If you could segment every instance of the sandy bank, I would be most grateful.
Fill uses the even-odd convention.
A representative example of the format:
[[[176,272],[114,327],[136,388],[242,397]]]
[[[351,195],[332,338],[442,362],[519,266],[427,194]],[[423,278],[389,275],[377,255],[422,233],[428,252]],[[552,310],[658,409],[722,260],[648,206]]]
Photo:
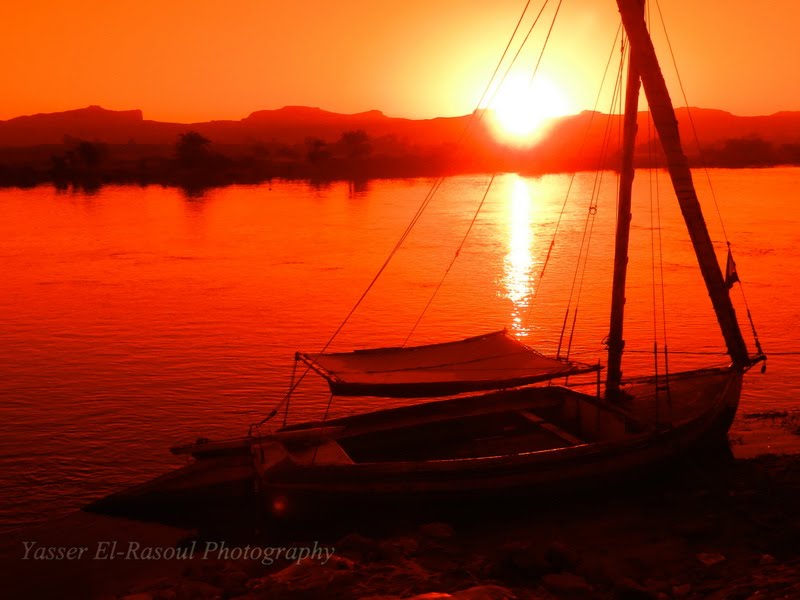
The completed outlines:
[[[136,540],[143,546],[170,548],[183,539],[183,549],[194,542],[195,554],[191,560],[142,558],[114,561],[22,561],[21,536],[5,544],[3,556],[12,580],[3,590],[19,592],[6,597],[96,597],[135,600],[201,598],[456,598],[460,599],[509,598],[800,598],[800,454],[692,466],[663,480],[608,493],[589,492],[555,502],[544,499],[510,505],[503,500],[474,514],[464,506],[449,519],[432,523],[413,521],[351,525],[301,532],[290,538],[269,533],[225,540],[230,548],[296,548],[269,562],[261,556],[201,555],[208,541],[222,541],[220,535],[187,537],[187,531],[90,515],[67,526],[45,528],[37,533],[40,544],[87,545],[93,550],[102,539]],[[332,557],[298,560],[297,548],[331,547]]]

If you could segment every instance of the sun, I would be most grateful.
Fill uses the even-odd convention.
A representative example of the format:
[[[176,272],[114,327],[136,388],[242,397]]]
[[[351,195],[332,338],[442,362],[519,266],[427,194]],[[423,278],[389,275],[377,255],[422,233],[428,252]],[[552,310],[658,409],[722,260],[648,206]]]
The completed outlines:
[[[531,84],[529,75],[522,72],[509,74],[499,88],[489,106],[490,110],[492,130],[501,141],[521,145],[531,144],[541,138],[547,130],[548,122],[555,117],[569,114],[570,106],[560,89],[548,78],[539,75]]]

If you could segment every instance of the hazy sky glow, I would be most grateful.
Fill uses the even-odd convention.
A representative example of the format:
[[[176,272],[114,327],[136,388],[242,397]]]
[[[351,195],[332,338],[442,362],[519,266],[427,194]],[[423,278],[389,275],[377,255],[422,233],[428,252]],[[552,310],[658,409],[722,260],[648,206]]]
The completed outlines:
[[[319,1],[229,0],[171,0],[76,0],[65,2],[31,0],[6,4],[0,24],[0,55],[4,56],[0,119],[39,112],[50,112],[98,104],[111,109],[141,108],[149,119],[184,121],[242,118],[254,110],[307,104],[348,114],[377,108],[389,115],[416,118],[465,114],[475,106],[526,1],[522,0],[359,0]],[[795,62],[800,53],[797,0],[773,0],[765,4],[745,0],[660,0],[690,104],[750,115],[800,109],[800,93]],[[568,113],[591,108],[619,20],[614,0],[565,0],[540,70],[560,91]],[[557,0],[552,1],[519,67],[530,69]],[[659,21],[654,23],[654,36],[672,89],[677,89]],[[531,0],[531,15],[539,10],[543,0]]]

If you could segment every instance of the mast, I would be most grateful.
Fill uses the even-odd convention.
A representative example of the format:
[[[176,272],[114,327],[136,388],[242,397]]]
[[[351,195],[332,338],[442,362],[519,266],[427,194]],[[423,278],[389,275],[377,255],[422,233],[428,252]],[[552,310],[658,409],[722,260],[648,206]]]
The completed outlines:
[[[640,0],[616,0],[629,41],[631,54],[638,64],[641,80],[657,132],[666,157],[668,169],[699,265],[709,295],[730,356],[735,366],[744,367],[749,361],[749,355],[736,316],[703,216],[697,197],[687,159],[681,146],[677,121],[672,103],[644,19]]]
[[[622,158],[619,188],[612,293],[610,328],[607,340],[608,352],[608,363],[606,383],[606,395],[611,398],[618,392],[622,375],[621,364],[624,347],[623,331],[625,296],[631,217],[631,205],[632,187],[635,174],[634,163],[634,154],[635,140],[638,128],[637,121],[640,84],[639,68],[634,53],[630,52],[629,56],[624,116]],[[640,14],[644,15],[644,0],[636,0]]]

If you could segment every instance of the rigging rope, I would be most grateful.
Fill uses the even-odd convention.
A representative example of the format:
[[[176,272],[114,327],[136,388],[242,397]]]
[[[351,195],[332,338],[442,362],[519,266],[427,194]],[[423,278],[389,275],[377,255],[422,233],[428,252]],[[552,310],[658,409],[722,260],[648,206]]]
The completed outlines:
[[[720,208],[700,143],[698,134],[678,67],[659,0],[655,0],[664,34],[676,74],[686,109],[689,121],[698,151],[700,163],[706,177],[724,238],[730,253],[731,244],[729,240]],[[739,287],[758,354],[758,356],[766,358],[761,346],[753,319],[747,301],[743,283],[739,277],[738,281]],[[762,372],[766,371],[766,361],[762,367]]]
[[[659,1],[656,1],[659,17],[670,54],[686,109],[688,118],[697,148],[700,162],[707,180],[725,241],[729,241],[727,233],[709,172],[705,162],[697,131],[689,104],[687,96],[677,64],[677,62],[668,33]]]
[[[568,343],[566,358],[568,358],[571,350],[584,279],[588,261],[589,250],[602,181],[604,165],[610,145],[613,119],[609,118],[606,123],[604,135],[590,198],[574,274],[558,344],[556,356],[560,357],[565,333],[576,285],[578,286],[578,290]],[[619,65],[612,96],[609,114],[614,114],[617,102],[621,100],[622,77],[626,52],[624,41],[621,49]],[[583,267],[581,271],[581,262],[583,258]],[[584,246],[586,251],[584,256]]]
[[[654,183],[655,185],[655,195],[658,195],[657,171],[654,176],[654,157],[656,153],[654,129],[651,111],[648,110],[647,119],[648,176],[650,215],[651,267],[651,287],[653,314],[653,359],[654,363],[656,424],[658,424],[660,412],[658,330],[657,317],[658,311],[656,295],[656,265],[654,207]],[[661,287],[662,299],[664,292],[663,269],[663,255],[659,254],[659,264],[661,268]],[[650,3],[646,3],[646,10],[647,27],[651,30],[651,18]],[[659,245],[661,240],[661,232],[660,209],[658,215],[658,225]],[[666,386],[669,390],[668,375],[665,375]],[[670,414],[668,422],[672,422],[671,405],[670,401]]]
[[[321,424],[320,431],[321,429],[321,434],[324,433],[324,428],[328,417],[334,394],[332,392],[329,397],[329,398]],[[319,451],[320,444],[316,444],[314,448],[314,452],[312,457],[311,464],[314,465],[316,460],[318,449]]]
[[[405,347],[411,337],[442,286],[447,276],[458,258],[477,219],[481,211],[493,183],[496,177],[497,173],[493,173],[486,187],[479,204],[459,245],[439,282],[415,323],[401,346]]]
[[[669,357],[667,327],[665,283],[664,271],[663,242],[660,201],[659,174],[659,164],[658,153],[654,150],[653,157],[653,169],[655,185],[657,218],[658,226],[658,246],[661,289],[662,329],[663,342],[665,382],[668,408],[670,421],[672,420],[672,401],[671,390],[669,380]],[[648,127],[654,129],[652,115],[648,110]],[[650,17],[650,6],[648,3],[648,21]],[[657,148],[654,134],[653,139],[654,148]]]
[[[290,399],[291,391],[294,386],[297,368],[297,365],[299,358],[297,353],[295,353],[295,357],[293,363],[289,389],[289,397],[286,402],[283,424],[284,428],[287,424],[290,404]]]
[[[573,172],[570,178],[565,195],[548,249],[537,281],[538,285],[534,288],[523,322],[523,326],[527,325],[531,313],[540,288],[542,280],[550,260],[555,243],[577,173]],[[578,153],[578,160],[582,157],[588,140],[588,136],[597,111],[605,82],[622,29],[622,24],[620,21],[606,64],[592,111]]]
[[[445,271],[424,307],[421,313],[403,342],[402,347],[406,345],[430,307],[459,256],[484,205],[489,192],[497,176],[496,170],[490,178],[480,202],[461,241]],[[546,0],[508,66],[500,81],[495,89],[492,100],[504,82],[539,20],[549,0]],[[530,78],[529,87],[533,82],[538,71],[563,1],[559,0],[536,63]],[[503,153],[503,159],[507,156],[509,148],[506,146]]]
[[[404,242],[441,186],[445,177],[437,177],[418,208],[408,225],[391,251],[389,255],[358,300],[316,356],[315,361],[324,353],[341,331],[385,270],[392,259]],[[463,143],[474,123],[482,120],[484,112],[479,112],[480,107],[489,92],[492,84],[504,61],[528,10],[532,0],[528,0],[500,57],[490,79],[487,83],[474,111],[470,115],[468,120],[458,139],[453,155],[457,154],[463,147]],[[275,416],[284,404],[288,404],[291,396],[310,371],[310,367],[307,366],[293,384],[286,395],[278,403],[264,418],[250,426],[250,433]],[[549,1],[545,0],[537,20]]]
[[[656,138],[653,123],[652,114],[648,111],[647,121],[648,133],[648,150],[650,185],[651,252],[653,308],[654,360],[656,374],[658,378],[658,340],[656,286],[655,248],[655,230],[657,230],[658,240],[658,264],[660,287],[663,347],[664,357],[664,385],[666,393],[668,416],[668,422],[672,422],[672,401],[669,377],[669,362],[666,321],[666,311],[662,229],[660,205],[660,194],[658,176],[658,167]],[[653,195],[655,195],[655,227],[653,220]],[[656,383],[656,393],[658,401],[658,387]]]

